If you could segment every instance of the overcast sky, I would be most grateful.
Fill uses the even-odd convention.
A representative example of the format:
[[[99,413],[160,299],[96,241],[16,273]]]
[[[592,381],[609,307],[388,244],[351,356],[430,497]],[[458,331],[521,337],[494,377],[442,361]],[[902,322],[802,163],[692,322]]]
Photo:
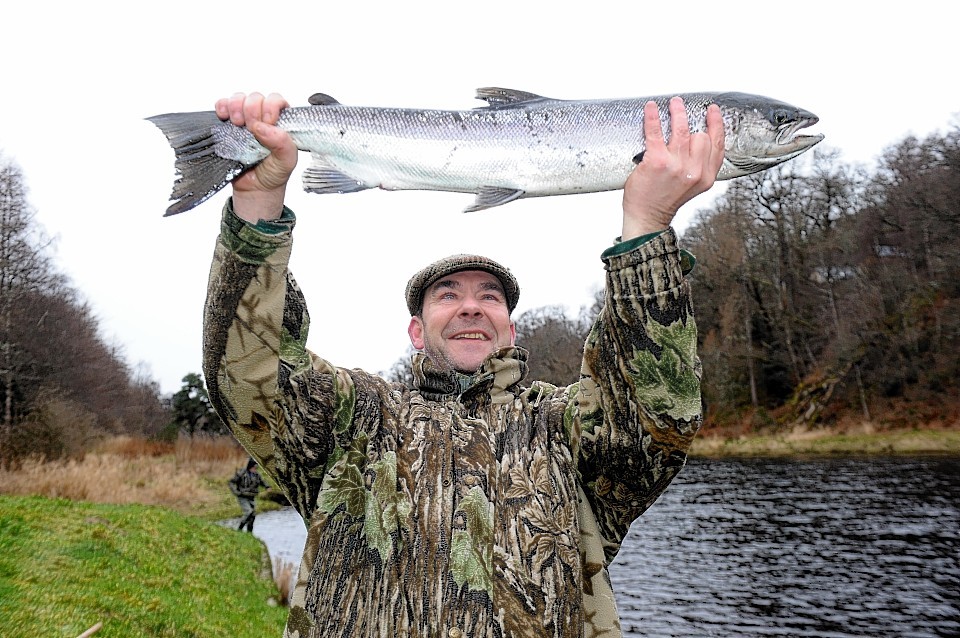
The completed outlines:
[[[219,3],[173,0],[149,4],[94,1],[82,3],[19,2],[5,9],[0,31],[4,89],[0,107],[0,153],[22,167],[37,220],[56,241],[55,260],[93,307],[107,341],[121,346],[132,366],[143,366],[167,394],[177,390],[185,373],[200,372],[202,302],[225,192],[186,214],[163,218],[174,178],[174,156],[161,132],[143,118],[160,113],[211,109],[216,98],[240,91],[281,92],[296,106],[316,92],[328,93],[344,104],[461,109],[482,105],[472,98],[478,86],[503,86],[563,99],[633,97],[697,91],[732,90],[771,96],[815,112],[822,120],[813,130],[827,135],[821,146],[839,149],[843,162],[872,164],[884,149],[907,136],[945,131],[960,108],[960,83],[955,79],[957,24],[943,4],[918,0],[895,10],[856,2],[599,2],[570,5],[554,2],[249,2]],[[575,311],[589,302],[603,279],[599,255],[619,233],[620,192],[523,200],[487,211],[461,214],[474,196],[448,193],[367,191],[348,195],[311,195],[301,192],[297,174],[287,202],[299,213],[292,267],[313,312],[309,347],[336,364],[383,372],[404,353],[408,343],[403,288],[410,274],[431,260],[457,252],[481,252],[501,261],[516,273],[522,289],[517,315],[530,308],[558,304]],[[679,229],[710,200],[705,194],[680,211]],[[298,172],[310,163],[302,153]]]

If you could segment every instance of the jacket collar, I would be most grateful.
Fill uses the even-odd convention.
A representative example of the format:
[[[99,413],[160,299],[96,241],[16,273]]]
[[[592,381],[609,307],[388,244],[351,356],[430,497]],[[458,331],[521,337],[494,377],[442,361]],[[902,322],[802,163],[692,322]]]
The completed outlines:
[[[490,394],[492,404],[512,401],[515,394],[515,387],[527,374],[527,351],[517,346],[507,346],[492,353],[483,363],[476,373],[469,375],[437,366],[428,356],[421,352],[414,353],[412,360],[412,371],[415,389],[419,390],[424,397],[430,400],[457,397],[465,398],[470,395]]]

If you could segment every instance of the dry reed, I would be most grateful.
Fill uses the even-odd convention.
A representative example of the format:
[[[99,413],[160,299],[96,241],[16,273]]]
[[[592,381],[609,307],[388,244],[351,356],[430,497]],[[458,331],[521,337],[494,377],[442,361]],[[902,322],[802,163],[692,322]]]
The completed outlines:
[[[296,575],[296,565],[275,556],[273,563],[273,575],[279,594],[279,604],[285,606],[289,606],[290,596],[294,587],[294,579]]]
[[[28,460],[16,471],[0,470],[0,493],[22,495],[39,495],[48,497],[116,504],[136,503],[169,507],[185,513],[200,511],[220,503],[226,490],[225,482],[246,460],[246,453],[230,437],[186,439],[178,439],[175,445],[128,437],[117,437],[104,442],[82,459],[45,462],[35,459]]]

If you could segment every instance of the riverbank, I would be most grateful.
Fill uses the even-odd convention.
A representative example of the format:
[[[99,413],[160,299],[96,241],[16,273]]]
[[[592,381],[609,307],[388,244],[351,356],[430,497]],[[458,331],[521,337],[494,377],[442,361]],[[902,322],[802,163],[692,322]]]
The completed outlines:
[[[879,432],[874,432],[865,427],[841,432],[830,430],[798,430],[788,433],[757,435],[730,435],[702,433],[694,441],[690,455],[709,457],[841,455],[899,455],[932,454],[960,455],[960,429],[902,429]]]

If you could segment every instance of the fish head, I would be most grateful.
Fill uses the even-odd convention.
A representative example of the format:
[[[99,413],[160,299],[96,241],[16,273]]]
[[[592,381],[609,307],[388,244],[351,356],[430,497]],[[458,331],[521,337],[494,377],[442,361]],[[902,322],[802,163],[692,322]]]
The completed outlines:
[[[794,158],[813,147],[825,137],[821,134],[802,135],[798,132],[817,123],[820,119],[811,112],[774,99],[750,94],[730,92],[717,95],[714,101],[720,107],[725,127],[725,158],[717,179],[729,179],[762,171]]]

